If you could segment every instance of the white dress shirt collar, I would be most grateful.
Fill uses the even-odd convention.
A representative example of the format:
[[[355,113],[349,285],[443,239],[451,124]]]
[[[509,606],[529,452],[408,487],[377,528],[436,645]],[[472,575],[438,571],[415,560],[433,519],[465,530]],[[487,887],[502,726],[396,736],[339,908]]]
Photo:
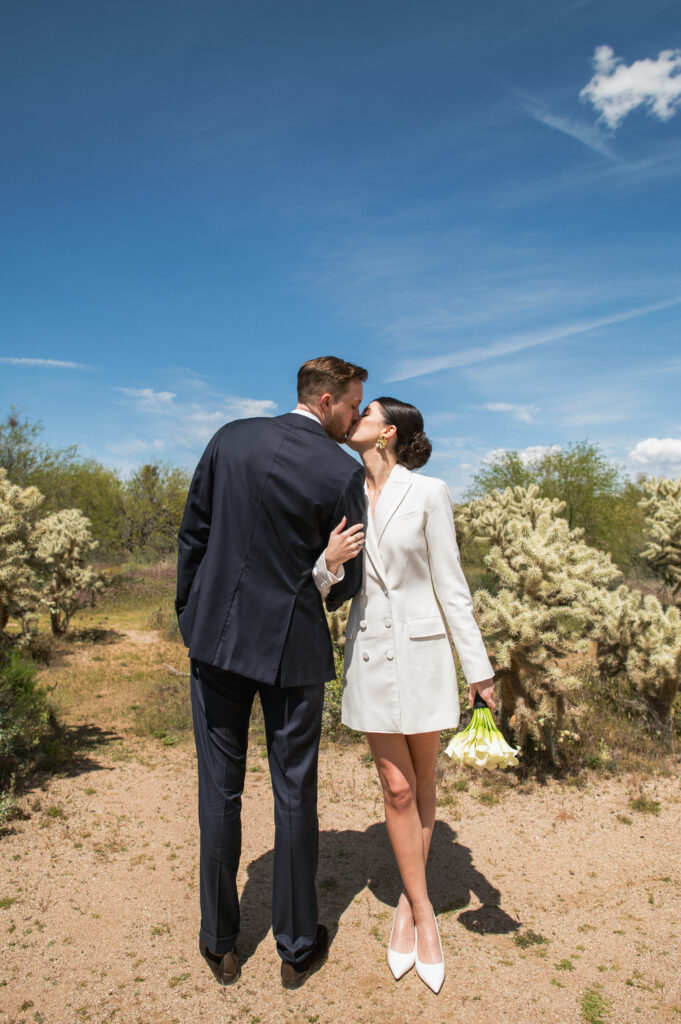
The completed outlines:
[[[316,422],[321,424],[320,418],[313,413],[308,410],[296,408],[292,412],[302,416],[304,416]]]

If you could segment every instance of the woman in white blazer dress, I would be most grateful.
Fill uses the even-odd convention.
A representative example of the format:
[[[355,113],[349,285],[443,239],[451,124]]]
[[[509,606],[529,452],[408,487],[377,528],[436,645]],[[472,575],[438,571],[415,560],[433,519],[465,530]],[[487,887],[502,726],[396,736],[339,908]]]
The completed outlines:
[[[442,480],[409,472],[426,463],[431,450],[418,409],[394,399],[382,398],[371,401],[345,442],[362,457],[367,475],[368,516],[362,587],[353,600],[347,626],[342,721],[350,728],[366,732],[383,788],[387,828],[403,882],[388,950],[388,962],[396,979],[415,965],[419,976],[437,993],[444,979],[444,964],[437,926],[427,892],[425,869],[435,818],[435,772],[441,730],[459,724],[459,706],[456,668],[449,637],[453,639],[469,688],[471,706],[477,690],[493,709],[493,671],[474,617],[471,596],[460,565],[449,490]],[[362,535],[350,529],[332,534],[327,550],[315,566],[314,575],[323,597],[342,572],[342,563],[361,546]]]

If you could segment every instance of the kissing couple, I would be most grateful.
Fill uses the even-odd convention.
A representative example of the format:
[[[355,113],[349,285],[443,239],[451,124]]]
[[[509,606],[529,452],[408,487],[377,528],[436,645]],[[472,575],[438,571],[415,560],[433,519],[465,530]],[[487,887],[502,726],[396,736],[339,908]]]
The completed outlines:
[[[419,978],[438,993],[446,970],[436,921],[428,895],[425,870],[435,818],[435,772],[441,730],[459,724],[458,688],[451,636],[468,683],[471,707],[477,692],[494,709],[492,669],[474,616],[470,593],[461,568],[448,489],[444,481],[412,472],[425,464],[432,450],[418,409],[394,398],[376,398],[362,409],[365,369],[334,356],[309,360],[299,369],[296,408],[282,416],[236,420],[221,427],[210,441],[194,473],[179,534],[176,612],[191,662],[191,696],[198,765],[200,844],[200,952],[221,984],[236,982],[241,970],[236,944],[241,920],[236,879],[241,851],[241,810],[251,709],[256,692],[262,705],[273,794],[275,824],[272,920],[284,988],[298,988],[325,962],[329,946],[328,930],[319,922],[315,881],[318,857],[317,770],[325,681],[335,677],[334,657],[323,604],[332,612],[352,597],[346,637],[342,721],[352,729],[365,732],[383,789],[387,830],[402,880],[388,951],[388,966],[397,980],[415,965]],[[362,459],[360,463],[339,446],[344,443]]]

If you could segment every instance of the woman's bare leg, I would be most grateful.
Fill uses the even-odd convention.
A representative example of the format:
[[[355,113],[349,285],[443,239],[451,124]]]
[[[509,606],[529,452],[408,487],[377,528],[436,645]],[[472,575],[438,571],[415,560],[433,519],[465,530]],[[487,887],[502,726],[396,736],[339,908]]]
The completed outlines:
[[[406,736],[416,780],[416,799],[422,830],[424,857],[424,862],[427,862],[435,819],[436,799],[435,773],[439,746],[440,732],[433,732],[425,734],[415,734]],[[413,948],[414,933],[411,906],[405,892],[401,892],[396,914],[392,945],[397,952],[407,952]]]
[[[422,829],[425,862],[427,862],[434,826],[436,807],[436,795],[435,774],[439,749],[440,732],[422,733],[406,736],[409,748],[416,779],[416,798]]]
[[[440,961],[440,948],[426,885],[425,864],[434,822],[434,768],[439,740],[439,732],[419,735],[413,744],[418,772],[415,765],[410,744],[415,738],[397,734],[371,733],[367,737],[383,788],[387,830],[405,889],[399,903],[391,947],[397,952],[410,952],[414,947],[414,924],[418,933],[419,959],[426,964]],[[432,762],[433,796],[431,801],[427,773]],[[419,796],[422,804],[423,819],[419,807]]]

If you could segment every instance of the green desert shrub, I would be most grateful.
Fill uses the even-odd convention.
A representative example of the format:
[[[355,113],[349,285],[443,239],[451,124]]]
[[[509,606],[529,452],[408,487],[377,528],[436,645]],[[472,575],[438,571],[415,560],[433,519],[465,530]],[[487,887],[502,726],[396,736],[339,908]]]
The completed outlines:
[[[61,746],[60,731],[48,699],[48,692],[38,684],[35,665],[17,650],[0,650],[0,790],[9,791],[13,780],[31,770],[51,763],[58,757]]]
[[[562,516],[567,520],[571,529],[580,528],[584,530],[584,539],[587,544],[609,552],[619,567],[629,573],[637,567],[642,544],[643,512],[637,505],[643,494],[640,484],[628,480],[620,468],[605,457],[597,446],[586,440],[561,447],[556,446],[539,450],[533,458],[514,450],[500,451],[477,472],[466,495],[466,500],[477,500],[489,493],[519,486],[525,489],[536,485],[540,497],[563,502]]]
[[[336,674],[334,679],[326,683],[322,716],[322,732],[326,735],[335,735],[342,729],[341,716],[343,687],[344,659],[342,650],[336,649],[335,654],[335,664]]]
[[[335,678],[326,683],[324,704],[322,718],[322,731],[325,735],[336,736],[343,729],[341,719],[344,667],[345,635],[351,602],[347,602],[333,612],[326,611],[327,621],[334,651],[335,669]]]
[[[191,476],[185,470],[161,464],[147,464],[139,467],[124,485],[122,532],[124,547],[141,565],[168,556],[175,556],[177,548],[177,536],[185,506]]]
[[[124,484],[115,471],[91,459],[79,460],[66,462],[59,462],[52,467],[34,473],[30,481],[45,495],[44,512],[49,513],[69,508],[77,508],[88,518],[93,537],[97,542],[97,561],[119,562],[124,554],[122,535],[124,519],[123,506]]]

